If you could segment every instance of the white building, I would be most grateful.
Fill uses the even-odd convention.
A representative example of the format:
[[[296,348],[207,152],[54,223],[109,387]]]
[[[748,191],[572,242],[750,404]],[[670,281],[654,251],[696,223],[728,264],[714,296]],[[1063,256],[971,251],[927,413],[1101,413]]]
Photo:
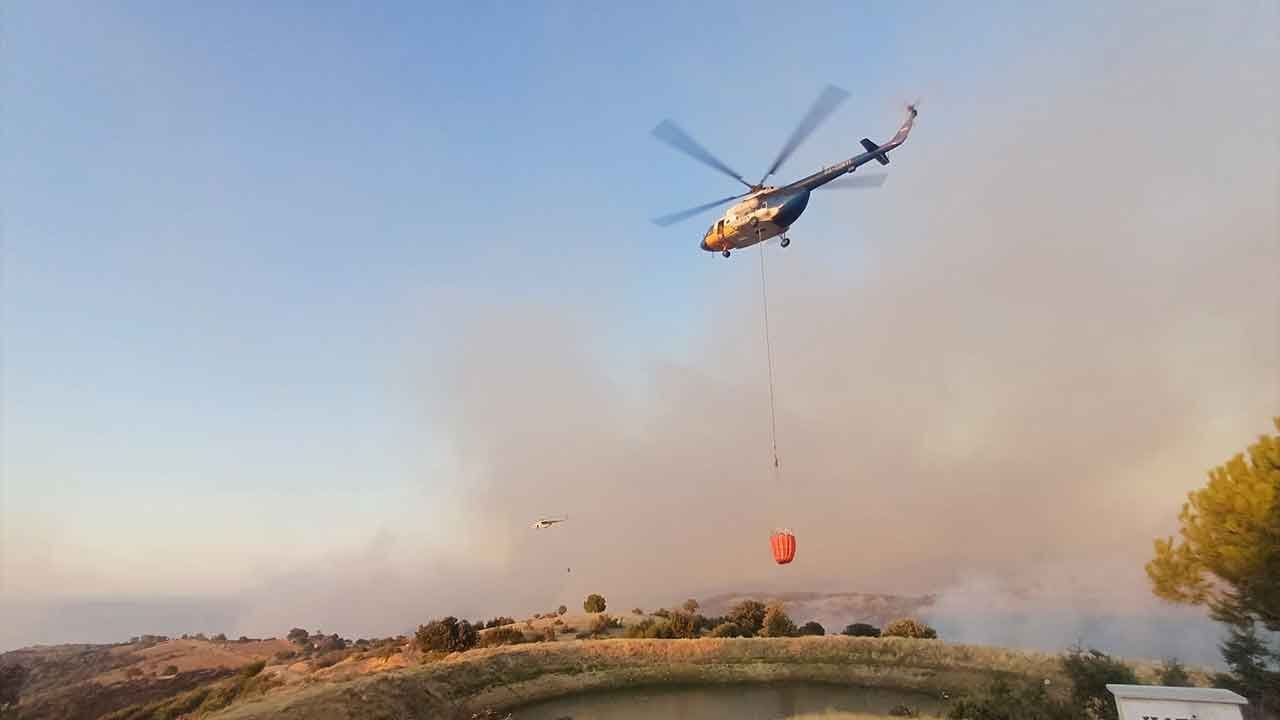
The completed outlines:
[[[1243,697],[1226,689],[1108,684],[1107,688],[1115,698],[1121,720],[1242,720],[1241,707],[1249,702]]]

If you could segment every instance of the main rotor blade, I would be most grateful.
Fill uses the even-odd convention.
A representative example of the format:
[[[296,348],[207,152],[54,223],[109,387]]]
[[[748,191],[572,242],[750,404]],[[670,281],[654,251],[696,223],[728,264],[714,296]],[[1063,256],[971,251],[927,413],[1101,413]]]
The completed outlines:
[[[879,173],[881,174],[853,174],[845,175],[821,186],[821,188],[844,189],[880,187],[884,183],[887,178],[887,174]]]
[[[750,192],[742,194],[735,195],[698,206],[652,219],[654,223],[660,226],[665,227],[689,218],[720,205],[745,196]]]
[[[702,146],[668,118],[653,129],[652,134],[659,139],[695,159],[735,179],[748,187],[753,187],[740,174],[730,168]]]
[[[797,148],[850,94],[846,91],[833,85],[827,85],[785,143],[774,162],[762,178],[760,184],[777,171]]]

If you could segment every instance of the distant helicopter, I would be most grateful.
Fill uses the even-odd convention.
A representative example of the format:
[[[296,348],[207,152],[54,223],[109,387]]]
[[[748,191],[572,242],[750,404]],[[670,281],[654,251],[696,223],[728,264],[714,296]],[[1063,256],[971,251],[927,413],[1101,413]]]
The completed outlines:
[[[767,186],[763,183],[779,169],[795,150],[848,96],[848,92],[828,84],[783,146],[776,159],[758,183],[750,183],[694,140],[671,120],[665,120],[652,131],[657,138],[695,159],[747,186],[747,192],[653,219],[654,224],[665,227],[734,200],[740,200],[706,231],[699,247],[705,251],[718,251],[728,259],[732,249],[746,248],[781,234],[780,246],[786,247],[791,243],[786,233],[806,208],[811,191],[820,187],[877,187],[884,183],[885,175],[881,174],[842,178],[868,162],[875,161],[882,165],[889,164],[888,153],[905,142],[917,115],[916,103],[907,105],[907,118],[890,140],[880,146],[866,138],[860,140],[865,152],[781,187]]]
[[[531,528],[538,529],[544,529],[552,527],[555,524],[566,521],[568,516],[560,518],[542,518],[533,524]]]

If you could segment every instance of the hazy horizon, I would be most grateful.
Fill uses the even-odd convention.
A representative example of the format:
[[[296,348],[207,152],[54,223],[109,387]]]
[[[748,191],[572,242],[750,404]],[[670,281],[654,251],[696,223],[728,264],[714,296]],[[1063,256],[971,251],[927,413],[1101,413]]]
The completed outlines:
[[[19,6],[6,12],[5,135],[0,596],[0,648],[165,631],[281,636],[293,625],[356,636],[394,633],[444,613],[470,618],[579,605],[588,591],[645,608],[702,593],[747,589],[935,594],[957,615],[1042,613],[1062,620],[1012,633],[1040,646],[1099,617],[1200,618],[1154,601],[1142,573],[1154,537],[1172,533],[1186,492],[1271,426],[1280,409],[1280,100],[1274,87],[1280,7],[1262,2],[1224,6],[985,8],[830,7],[780,18],[760,8],[682,9],[680,27],[668,28],[661,11],[619,10],[607,18],[568,9],[345,10]],[[726,259],[696,250],[709,215],[661,230],[646,218],[732,192],[730,183],[652,140],[649,128],[671,115],[748,177],[756,177],[825,82],[854,95],[779,173],[787,180],[847,156],[898,127],[904,101],[923,97],[917,126],[877,191],[816,191],[787,248],[767,247],[782,481],[772,480],[756,249]],[[768,557],[768,532],[783,524],[799,535],[797,562],[780,568]],[[704,42],[722,35],[803,38],[769,47]],[[528,527],[540,514],[568,514],[569,522],[545,532]],[[1007,637],[976,620],[955,633]]]

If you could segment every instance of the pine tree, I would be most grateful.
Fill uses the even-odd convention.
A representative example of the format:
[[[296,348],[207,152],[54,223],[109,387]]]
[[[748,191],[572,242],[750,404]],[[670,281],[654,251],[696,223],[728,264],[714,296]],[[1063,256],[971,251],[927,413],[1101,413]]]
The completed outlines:
[[[1190,493],[1179,516],[1181,541],[1171,537],[1155,540],[1155,556],[1145,567],[1156,595],[1172,602],[1207,606],[1215,620],[1240,626],[1259,620],[1273,631],[1280,631],[1280,436],[1263,436],[1248,448],[1248,457],[1240,453],[1225,464],[1211,471],[1206,486]],[[1273,421],[1280,431],[1280,416]]]
[[[1249,714],[1259,718],[1269,718],[1268,712],[1274,713],[1280,710],[1280,673],[1274,667],[1275,662],[1280,659],[1272,652],[1258,635],[1254,626],[1250,624],[1242,627],[1232,627],[1229,637],[1220,647],[1224,661],[1231,670],[1230,674],[1217,675],[1214,683],[1233,690],[1250,699]]]
[[[1145,566],[1155,595],[1174,602],[1206,606],[1213,618],[1230,626],[1230,636],[1219,648],[1232,673],[1216,677],[1216,683],[1230,687],[1251,700],[1247,713],[1259,717],[1272,717],[1280,708],[1280,656],[1256,630],[1260,627],[1280,633],[1280,436],[1263,436],[1246,451],[1210,472],[1207,486],[1190,493],[1179,516],[1181,541],[1171,538],[1155,540],[1155,557]],[[1273,421],[1280,431],[1280,416]]]

